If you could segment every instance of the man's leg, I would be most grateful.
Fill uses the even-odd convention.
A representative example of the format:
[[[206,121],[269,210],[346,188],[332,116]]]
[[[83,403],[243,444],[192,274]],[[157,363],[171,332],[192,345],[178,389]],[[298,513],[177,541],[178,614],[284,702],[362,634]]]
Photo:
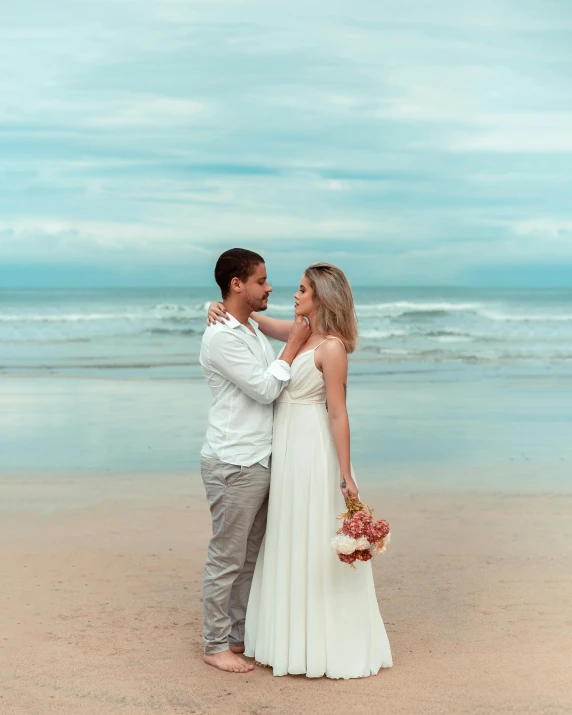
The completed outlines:
[[[241,572],[246,558],[250,532],[268,488],[268,478],[265,485],[266,492],[261,495],[261,475],[256,479],[249,479],[248,469],[223,463],[212,459],[202,459],[201,464],[203,479],[212,517],[213,535],[209,544],[204,576],[203,597],[205,660],[211,664],[221,667],[218,661],[232,656],[236,663],[250,669],[250,665],[228,652],[231,623],[229,615],[229,605],[230,595],[234,582]],[[226,660],[222,667],[226,670],[232,670]]]
[[[247,606],[254,572],[259,551],[266,529],[268,502],[268,489],[266,489],[266,496],[256,515],[247,541],[246,556],[242,570],[233,585],[230,596],[229,607],[229,613],[231,620],[231,631],[229,637],[229,645],[239,651],[244,645],[244,629]],[[249,476],[262,486],[268,482],[270,478],[269,470],[258,464],[249,469]],[[259,471],[259,475],[254,474],[255,469]]]

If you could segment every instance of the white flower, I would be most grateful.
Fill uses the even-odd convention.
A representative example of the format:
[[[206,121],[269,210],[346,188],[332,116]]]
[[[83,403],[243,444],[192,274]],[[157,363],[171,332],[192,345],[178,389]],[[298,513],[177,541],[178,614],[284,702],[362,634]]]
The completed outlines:
[[[359,550],[364,550],[369,549],[371,545],[367,538],[365,536],[361,536],[356,542],[356,549]]]
[[[377,555],[382,554],[386,551],[388,546],[390,542],[390,531],[381,541],[371,545],[370,550],[373,556]]]
[[[356,541],[354,538],[342,533],[335,536],[331,541],[331,548],[339,554],[343,554],[347,555],[353,553],[356,549]]]

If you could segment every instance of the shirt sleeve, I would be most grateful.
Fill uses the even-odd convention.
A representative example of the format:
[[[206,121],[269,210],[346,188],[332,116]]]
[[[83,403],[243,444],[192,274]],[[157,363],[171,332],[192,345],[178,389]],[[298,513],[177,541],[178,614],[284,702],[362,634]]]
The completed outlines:
[[[242,340],[228,331],[221,331],[211,339],[208,352],[208,359],[212,368],[235,385],[251,398],[262,404],[270,404],[277,398],[290,379],[290,365],[282,360],[275,360],[265,370]]]

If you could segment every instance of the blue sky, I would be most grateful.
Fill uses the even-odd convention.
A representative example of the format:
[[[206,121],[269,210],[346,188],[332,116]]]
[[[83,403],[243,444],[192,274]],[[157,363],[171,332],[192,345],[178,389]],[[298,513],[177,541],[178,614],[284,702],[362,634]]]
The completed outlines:
[[[264,253],[274,285],[291,285],[309,262],[326,259],[343,267],[355,285],[572,285],[572,6],[568,0],[501,2],[416,1],[288,2],[98,0],[93,2],[33,0],[3,8],[0,54],[0,286],[137,285],[210,285],[214,260],[220,251],[238,244]]]

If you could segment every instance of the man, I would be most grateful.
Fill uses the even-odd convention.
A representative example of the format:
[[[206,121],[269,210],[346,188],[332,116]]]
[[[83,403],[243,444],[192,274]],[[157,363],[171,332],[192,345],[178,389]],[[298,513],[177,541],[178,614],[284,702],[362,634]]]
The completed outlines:
[[[215,268],[215,279],[221,291],[223,304],[229,316],[228,321],[208,326],[202,340],[200,360],[213,397],[205,440],[201,454],[201,471],[212,519],[213,535],[210,541],[204,574],[203,603],[205,662],[224,671],[247,672],[254,668],[237,654],[244,652],[244,627],[247,603],[256,560],[265,530],[270,477],[270,460],[272,441],[273,403],[290,379],[290,365],[311,332],[304,318],[296,318],[280,360],[275,360],[272,348],[254,321],[249,318],[251,311],[266,311],[271,287],[268,282],[264,260],[260,255],[244,249],[234,248],[220,255]]]

